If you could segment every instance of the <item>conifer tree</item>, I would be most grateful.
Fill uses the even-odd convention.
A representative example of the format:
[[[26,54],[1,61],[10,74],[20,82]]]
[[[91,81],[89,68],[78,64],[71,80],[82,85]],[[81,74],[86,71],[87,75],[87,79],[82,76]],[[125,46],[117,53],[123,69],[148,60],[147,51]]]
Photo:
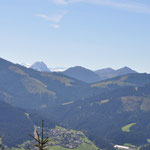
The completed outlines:
[[[35,141],[36,142],[38,143],[36,144],[32,145],[40,150],[45,150],[47,146],[47,144],[50,140],[49,137],[44,138],[44,120],[42,120],[42,129],[41,138],[38,131],[36,131],[36,136],[34,136],[30,134],[30,135]]]

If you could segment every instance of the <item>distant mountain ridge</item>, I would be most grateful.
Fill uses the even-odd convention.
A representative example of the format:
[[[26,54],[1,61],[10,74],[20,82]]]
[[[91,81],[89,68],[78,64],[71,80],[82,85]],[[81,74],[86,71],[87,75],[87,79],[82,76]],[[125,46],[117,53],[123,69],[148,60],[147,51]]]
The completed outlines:
[[[132,73],[139,73],[135,71],[128,67],[123,67],[119,69],[116,70],[111,68],[107,68],[101,69],[94,71],[84,67],[80,66],[71,67],[67,69],[63,67],[59,67],[51,68],[45,64],[45,63],[41,61],[42,62],[36,62],[30,66],[23,63],[20,65],[22,65],[28,68],[31,68],[38,71],[43,72],[61,72],[66,75],[70,77],[74,78],[81,81],[89,83],[96,82],[112,78],[118,76],[124,75]]]
[[[35,62],[34,64],[29,67],[31,68],[38,71],[43,72],[50,72],[50,70],[44,62]]]
[[[101,79],[102,80],[104,80],[119,76],[133,73],[137,73],[137,72],[128,67],[125,67],[115,70],[111,68],[106,68],[94,71],[96,72],[94,73],[97,73]]]
[[[36,62],[31,65],[27,65],[23,63],[21,65],[28,68],[31,68],[38,71],[43,72],[62,72],[66,70],[67,69],[63,67],[59,67],[51,68],[50,67],[46,65],[46,62],[45,64],[42,60],[41,62]]]
[[[115,70],[111,68],[106,68],[95,71],[90,70],[81,66],[74,66],[76,67],[72,67],[64,71],[63,74],[64,74],[68,76],[84,82],[91,83],[97,82],[108,79],[115,77],[124,75],[133,73],[137,73],[137,72],[133,70],[128,67],[124,67],[117,70]]]
[[[72,67],[63,72],[64,75],[65,73],[65,75],[79,80],[82,81],[89,83],[96,82],[101,80],[98,74],[97,74],[91,70],[88,69],[80,66],[74,66],[76,67]]]

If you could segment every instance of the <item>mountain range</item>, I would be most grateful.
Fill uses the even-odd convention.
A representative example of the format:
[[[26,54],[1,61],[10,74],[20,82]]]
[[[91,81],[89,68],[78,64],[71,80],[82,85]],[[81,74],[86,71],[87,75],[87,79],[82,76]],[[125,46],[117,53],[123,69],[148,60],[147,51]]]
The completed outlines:
[[[109,68],[99,70],[95,71],[90,70],[80,66],[78,66],[70,68],[63,72],[66,75],[70,77],[72,77],[81,81],[88,82],[86,83],[91,83],[100,81],[112,78],[118,76],[134,73],[138,73],[137,72],[127,67],[119,68],[121,69],[116,70]]]
[[[34,129],[34,125],[38,123],[43,119],[48,123],[47,127],[54,127],[55,125],[60,125],[66,127],[84,131],[90,140],[94,141],[98,147],[107,150],[113,149],[113,144],[119,144],[123,145],[126,144],[135,145],[136,147],[149,146],[150,132],[150,127],[149,125],[150,121],[149,117],[150,113],[150,74],[133,72],[128,68],[121,69],[121,72],[128,73],[124,70],[129,70],[129,74],[121,75],[101,81],[92,82],[94,79],[90,70],[86,69],[86,74],[80,74],[86,68],[80,67],[74,67],[78,76],[78,69],[80,75],[85,76],[86,82],[82,81],[74,77],[70,77],[62,72],[45,72],[37,71],[31,68],[27,68],[0,58],[0,123],[0,134],[5,144],[9,146],[15,146],[25,141],[30,140],[28,136],[27,137],[28,132],[33,133]],[[104,72],[110,73],[112,69],[110,69]],[[89,74],[91,75],[91,79],[89,78]],[[87,83],[89,79],[91,82]]]
[[[111,68],[107,68],[95,71],[99,76],[101,79],[102,80],[104,80],[109,79],[114,77],[128,74],[133,73],[137,73],[137,72],[128,67],[125,67],[121,68],[117,70],[115,70]]]
[[[91,70],[83,67],[81,66],[77,66],[66,69],[61,67],[60,69],[60,67],[52,69],[49,69],[45,63],[43,62],[35,62],[30,68],[34,69],[38,71],[45,72],[51,72],[49,71],[56,72],[61,72],[65,75],[73,78],[87,83],[91,83],[100,81],[112,78],[118,76],[125,75],[131,73],[137,73],[137,72],[133,70],[128,67],[124,67],[117,70],[115,70],[111,68],[107,68],[94,71]]]

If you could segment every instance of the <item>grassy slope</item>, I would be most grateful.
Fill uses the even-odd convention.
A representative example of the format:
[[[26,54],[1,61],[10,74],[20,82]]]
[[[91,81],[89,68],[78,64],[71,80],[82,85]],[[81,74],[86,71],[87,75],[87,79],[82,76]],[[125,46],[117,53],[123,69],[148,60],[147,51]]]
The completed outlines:
[[[91,145],[87,144],[84,143],[77,147],[78,148],[72,149],[64,148],[60,146],[54,146],[50,148],[46,149],[49,150],[98,150],[98,148],[93,144],[94,143],[90,141],[85,137],[85,141],[89,141],[88,142],[92,144]],[[12,148],[8,150],[26,150],[22,148],[20,149],[16,148]]]
[[[130,128],[136,124],[137,123],[131,123],[127,125],[123,127],[122,126],[122,131],[125,132],[130,132]]]
[[[79,146],[73,150],[97,150],[98,148],[92,143],[94,142],[92,142],[85,137],[84,140],[89,143],[91,143],[91,145],[87,144],[84,143]],[[73,149],[63,148],[59,146],[55,146],[48,149],[49,150],[71,150]]]
[[[143,73],[139,74],[135,74],[137,73],[133,74],[130,74],[116,77],[103,81],[91,84],[91,87],[103,88],[107,88],[111,86],[115,86],[113,85],[122,87],[129,86],[141,86],[150,82],[150,75],[148,74]]]
[[[97,150],[98,148],[94,145],[81,144],[78,148],[73,149],[73,150],[92,150],[90,149],[94,150]],[[50,150],[72,150],[72,149],[64,148],[63,148],[59,146],[56,146],[49,149]]]

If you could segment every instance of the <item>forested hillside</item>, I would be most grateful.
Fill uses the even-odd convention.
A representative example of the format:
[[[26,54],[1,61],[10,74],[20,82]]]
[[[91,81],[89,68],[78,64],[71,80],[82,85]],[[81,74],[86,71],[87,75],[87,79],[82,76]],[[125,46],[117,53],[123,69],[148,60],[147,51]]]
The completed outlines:
[[[124,87],[98,95],[90,97],[86,99],[82,99],[73,103],[65,105],[60,106],[57,108],[55,108],[55,112],[54,116],[61,124],[68,125],[76,129],[81,130],[86,130],[88,136],[93,138],[97,143],[98,145],[102,145],[101,140],[98,139],[105,139],[111,143],[115,144],[119,144],[123,145],[123,144],[127,143],[138,146],[143,145],[147,143],[150,136],[150,128],[149,124],[150,120],[148,116],[150,115],[150,84],[140,87],[134,87],[132,86],[128,87]]]

